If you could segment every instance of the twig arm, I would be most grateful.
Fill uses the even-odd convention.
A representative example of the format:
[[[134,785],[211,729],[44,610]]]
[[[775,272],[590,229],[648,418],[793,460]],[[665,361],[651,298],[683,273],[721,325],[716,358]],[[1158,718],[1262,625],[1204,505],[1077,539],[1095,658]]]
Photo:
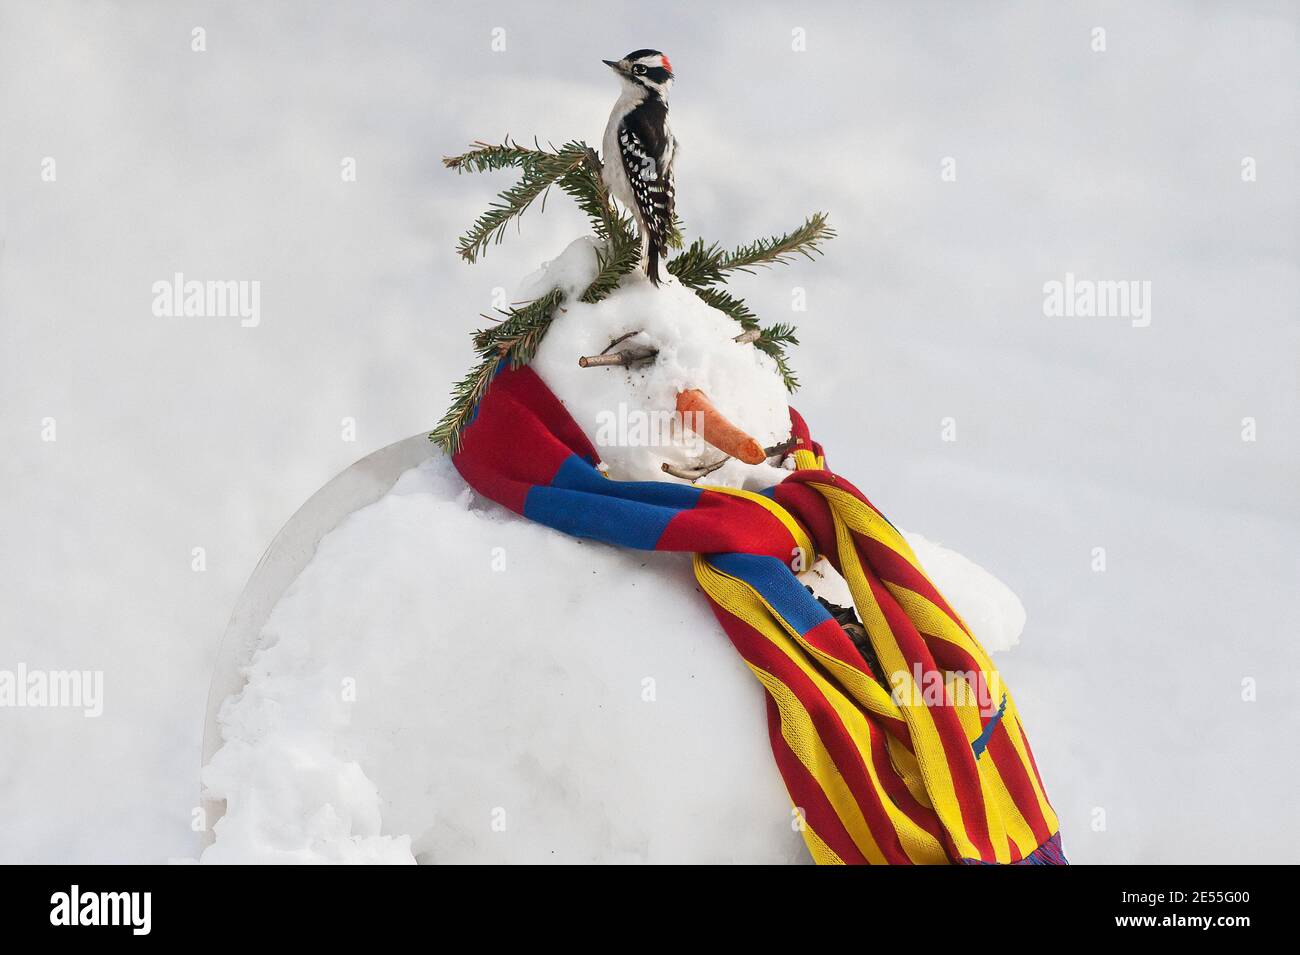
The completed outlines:
[[[657,349],[645,348],[628,348],[612,353],[603,353],[592,356],[581,356],[578,360],[579,366],[585,368],[591,367],[630,366],[651,360],[657,356]]]

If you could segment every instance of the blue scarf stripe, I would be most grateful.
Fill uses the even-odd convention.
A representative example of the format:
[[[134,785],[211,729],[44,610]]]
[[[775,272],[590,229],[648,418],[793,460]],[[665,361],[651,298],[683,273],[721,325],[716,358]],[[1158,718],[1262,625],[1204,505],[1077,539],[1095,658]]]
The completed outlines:
[[[752,586],[775,611],[801,635],[830,619],[830,615],[797,579],[789,566],[774,557],[740,553],[709,555],[708,560],[715,568]]]
[[[548,486],[535,485],[526,493],[524,517],[574,536],[645,550],[653,550],[671,520],[680,513],[695,506],[703,492],[697,487],[656,482],[622,482],[609,480],[588,462],[574,453],[565,460]]]

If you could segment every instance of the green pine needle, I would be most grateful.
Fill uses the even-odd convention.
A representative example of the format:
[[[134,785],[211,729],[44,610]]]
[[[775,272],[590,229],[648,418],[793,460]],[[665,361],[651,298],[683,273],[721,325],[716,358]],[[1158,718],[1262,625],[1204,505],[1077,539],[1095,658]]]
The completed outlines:
[[[501,241],[510,222],[520,216],[558,181],[573,173],[587,162],[587,147],[580,144],[569,144],[556,152],[530,152],[523,156],[517,147],[503,147],[500,151],[488,153],[481,150],[467,155],[470,168],[489,169],[500,163],[517,162],[524,172],[517,184],[501,193],[486,212],[482,214],[459,240],[457,252],[462,258],[472,263],[485,253],[488,247]],[[467,157],[455,157],[457,161]]]
[[[465,377],[454,386],[451,405],[428,437],[449,455],[454,455],[460,450],[464,428],[472,416],[474,410],[486,392],[494,374],[499,358],[486,358],[481,360]]]
[[[563,293],[557,289],[523,306],[504,311],[504,321],[476,332],[473,340],[480,359],[470,373],[453,387],[451,407],[428,437],[452,455],[460,449],[462,430],[473,416],[475,408],[485,392],[500,361],[506,358],[512,367],[519,367],[531,360],[563,297]]]
[[[816,255],[822,254],[820,246],[836,236],[834,230],[828,226],[826,213],[818,212],[809,217],[802,226],[785,235],[761,239],[735,250],[724,257],[719,267],[724,273],[734,270],[751,271],[753,266],[766,266],[789,263],[797,254],[814,261]]]
[[[619,285],[623,277],[635,269],[640,261],[640,244],[630,227],[628,233],[614,232],[605,249],[598,251],[598,273],[580,298],[582,302],[595,303],[605,298]]]
[[[729,252],[724,251],[715,243],[707,246],[698,239],[668,263],[668,269],[683,284],[696,289],[722,283],[731,271],[752,272],[754,267],[788,263],[798,254],[810,259],[821,252],[820,246],[835,236],[835,231],[828,226],[826,214],[818,212],[809,217],[803,225],[787,234],[760,239]]]
[[[695,294],[709,305],[726,313],[740,324],[743,330],[747,331],[758,327],[758,318],[748,307],[745,301],[720,288],[712,287],[706,287],[701,289],[695,289]]]
[[[472,145],[476,147],[463,155],[443,158],[443,165],[460,173],[492,171],[520,166],[543,155],[540,149],[531,149],[519,146],[508,139],[500,145],[477,142]]]
[[[786,350],[787,346],[795,346],[799,344],[794,327],[788,324],[778,322],[761,329],[760,336],[754,343],[756,347],[774,359],[788,392],[793,393],[799,388],[798,378],[789,365]]]

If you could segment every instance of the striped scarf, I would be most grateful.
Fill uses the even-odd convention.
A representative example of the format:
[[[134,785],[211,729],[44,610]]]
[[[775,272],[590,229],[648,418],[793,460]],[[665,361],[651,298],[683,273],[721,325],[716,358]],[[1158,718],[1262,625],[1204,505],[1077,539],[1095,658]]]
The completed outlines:
[[[598,451],[533,370],[502,365],[464,432],[453,463],[473,489],[519,514],[569,534],[631,548],[693,552],[695,574],[723,629],[766,691],[771,746],[795,808],[793,817],[817,863],[924,864],[1065,864],[1056,817],[1046,797],[1016,706],[985,651],[926,576],[905,539],[855,487],[830,471],[801,417],[791,409],[796,468],[784,481],[760,493],[729,488],[609,480],[598,468]],[[840,623],[801,585],[793,570],[809,567],[819,554],[844,576],[871,646],[860,651]]]

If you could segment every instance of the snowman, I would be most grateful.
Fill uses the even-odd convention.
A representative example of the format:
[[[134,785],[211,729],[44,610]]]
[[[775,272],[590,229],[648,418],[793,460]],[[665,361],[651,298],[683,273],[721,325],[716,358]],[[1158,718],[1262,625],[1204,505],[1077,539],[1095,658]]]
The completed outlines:
[[[238,689],[217,701],[204,792],[211,816],[203,862],[804,862],[809,859],[764,730],[764,694],[693,589],[687,555],[631,551],[567,537],[510,513],[471,491],[443,453],[416,439],[423,461],[402,471],[386,494],[337,522],[271,608],[257,618],[237,656]],[[790,421],[785,387],[772,358],[737,336],[736,322],[669,278],[656,287],[634,274],[598,304],[576,300],[598,267],[599,243],[584,237],[520,283],[517,301],[561,289],[565,301],[530,364],[598,449],[609,479],[760,490],[788,476]],[[1016,596],[993,576],[954,552],[907,534],[926,570],[985,646],[997,652],[1016,644],[1026,617]],[[823,559],[799,577],[833,605],[852,606],[843,582]],[[702,414],[673,414],[686,393],[698,395]],[[764,456],[750,463],[732,454],[757,445]],[[602,354],[629,357],[584,362]]]

